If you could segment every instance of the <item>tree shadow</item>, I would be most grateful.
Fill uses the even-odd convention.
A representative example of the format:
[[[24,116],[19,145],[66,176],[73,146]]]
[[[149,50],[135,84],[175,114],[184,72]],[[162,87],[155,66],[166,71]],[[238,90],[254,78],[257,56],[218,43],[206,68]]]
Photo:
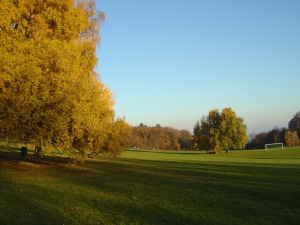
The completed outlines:
[[[191,155],[197,155],[202,154],[207,152],[205,151],[180,151],[168,150],[170,151],[166,150],[151,150],[135,149],[131,149],[129,150],[125,150],[126,153],[126,151],[131,152],[141,152],[139,153],[146,152],[160,154],[174,154]]]

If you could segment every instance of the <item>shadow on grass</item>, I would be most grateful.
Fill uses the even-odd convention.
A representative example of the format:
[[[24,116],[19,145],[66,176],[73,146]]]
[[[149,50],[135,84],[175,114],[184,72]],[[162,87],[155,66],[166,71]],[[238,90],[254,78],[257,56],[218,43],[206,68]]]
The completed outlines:
[[[197,155],[206,153],[206,151],[181,151],[165,150],[151,150],[135,149],[131,149],[129,150],[125,150],[126,153],[126,151],[131,152],[140,152],[138,153],[148,152],[158,154],[173,154],[177,155],[175,154],[190,155]]]
[[[60,165],[67,165],[60,159],[51,157],[37,160],[19,156],[15,153],[10,153],[9,159],[16,158],[14,162],[29,162],[39,167],[32,167],[24,165],[24,170],[20,172],[8,164],[0,163],[2,167],[0,188],[2,192],[0,198],[0,224],[7,224],[9,221],[14,224],[158,224],[273,224],[297,224],[299,218],[300,208],[298,188],[300,184],[300,164],[257,163],[219,162],[202,162],[163,161],[123,158],[118,159],[102,158],[87,161],[85,166],[66,166],[62,167],[52,166],[54,162]],[[1,160],[6,161],[0,154]]]
[[[40,158],[33,156],[34,150],[28,148],[28,151],[26,156],[22,156],[21,153],[21,147],[15,146],[0,145],[0,160],[6,160],[12,162],[29,162],[37,164],[43,164],[48,165],[59,164],[64,165],[69,162],[71,161],[69,157],[64,157],[45,155],[44,157]]]

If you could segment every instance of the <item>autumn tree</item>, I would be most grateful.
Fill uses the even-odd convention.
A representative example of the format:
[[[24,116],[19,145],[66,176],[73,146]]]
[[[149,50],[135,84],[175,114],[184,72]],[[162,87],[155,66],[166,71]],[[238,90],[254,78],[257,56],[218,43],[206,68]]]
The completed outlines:
[[[179,130],[175,129],[171,127],[164,127],[159,124],[156,124],[156,126],[146,126],[146,125],[142,123],[138,126],[132,127],[132,135],[130,139],[130,146],[136,148],[144,149],[159,150],[180,150],[181,148],[180,142],[181,136]]]
[[[138,128],[138,134],[143,140],[143,146],[148,146],[149,141],[150,142],[152,135],[152,131],[151,127],[147,127],[146,124],[141,123]]]
[[[207,117],[202,117],[201,121],[197,121],[196,125],[194,127],[194,139],[195,147],[200,150],[202,149],[219,151],[220,150],[237,149],[241,149],[245,147],[247,142],[248,138],[246,134],[246,126],[242,117],[237,117],[234,111],[230,108],[224,108],[220,114],[218,110],[211,110]]]
[[[299,145],[299,143],[298,132],[296,131],[286,131],[285,133],[285,137],[287,145],[288,146],[294,146],[292,147]]]
[[[211,110],[206,118],[204,115],[201,120],[196,122],[198,123],[194,126],[194,148],[199,150],[210,149],[218,150],[219,148],[219,132],[218,128],[220,124],[220,114],[218,110]]]
[[[160,124],[156,124],[156,126],[151,128],[152,135],[151,142],[151,146],[154,146],[153,150],[154,149],[159,150],[157,149],[162,149],[162,145],[163,145],[162,141],[163,133],[163,129]]]
[[[232,148],[235,149],[243,149],[245,146],[248,140],[248,135],[247,137],[246,131],[247,127],[244,123],[244,119],[240,117],[237,117],[234,111],[230,108],[225,108],[222,110],[221,117],[220,130],[221,136],[220,140],[222,148],[227,150]]]
[[[178,130],[171,127],[166,127],[165,129],[166,131],[164,132],[168,135],[170,142],[170,148],[168,149],[176,150],[180,150],[180,146],[179,142],[180,138],[180,134]]]
[[[94,70],[97,63],[96,48],[100,41],[99,30],[106,16],[102,13],[97,11],[94,1],[54,0],[41,1],[37,0],[29,0],[15,1],[3,0],[0,6],[0,123],[2,134],[10,139],[22,140],[27,143],[34,141],[38,156],[41,152],[42,146],[49,144],[60,147],[79,159],[84,158],[87,152],[95,154],[106,152],[117,155],[124,146],[126,142],[120,141],[122,136],[128,136],[129,126],[123,119],[115,119],[112,94],[110,90],[103,84]],[[112,144],[113,139],[120,142]]]

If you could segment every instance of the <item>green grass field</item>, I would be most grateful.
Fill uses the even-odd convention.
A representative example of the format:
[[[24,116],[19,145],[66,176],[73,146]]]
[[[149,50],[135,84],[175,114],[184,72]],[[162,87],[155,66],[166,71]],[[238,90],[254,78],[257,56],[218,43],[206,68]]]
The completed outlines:
[[[103,156],[96,159],[88,160],[84,166],[70,164],[64,159],[47,156],[42,159],[33,158],[31,150],[26,157],[20,155],[20,148],[0,145],[0,225],[13,224],[67,224],[179,224],[300,224],[300,148],[286,148],[282,151],[265,152],[264,150],[240,151],[232,151],[228,153],[212,154],[194,151],[158,151],[126,150],[118,160]]]

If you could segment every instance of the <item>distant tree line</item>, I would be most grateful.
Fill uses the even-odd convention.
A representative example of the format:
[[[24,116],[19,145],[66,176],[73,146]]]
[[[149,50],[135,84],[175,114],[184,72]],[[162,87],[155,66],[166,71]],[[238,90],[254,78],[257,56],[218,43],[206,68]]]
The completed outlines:
[[[145,149],[158,150],[191,150],[193,146],[192,135],[188,130],[178,130],[171,127],[163,127],[159,124],[156,124],[156,126],[147,126],[146,124],[140,123],[141,125],[132,127],[132,135],[130,141],[131,148]]]
[[[253,133],[250,133],[249,136],[249,140],[246,146],[246,149],[252,149],[265,148],[265,144],[276,143],[282,143],[285,145],[286,145],[285,136],[285,132],[289,131],[288,130],[288,129],[284,127],[280,128],[276,126],[273,129],[267,132],[261,132],[257,134]]]
[[[250,149],[265,148],[265,144],[274,143],[282,143],[286,146],[295,146],[300,144],[299,140],[300,128],[300,111],[295,114],[288,124],[288,128],[275,126],[270,130],[266,132],[254,133],[246,134],[246,126],[243,118],[237,116],[235,112],[230,108],[225,108],[220,112],[216,109],[210,111],[207,116],[203,116],[201,120],[197,121],[194,127],[194,131],[192,135],[188,130],[180,130],[169,127],[162,127],[159,123],[154,126],[147,126],[141,122],[139,126],[132,127],[132,135],[130,139],[130,147],[133,148],[159,150],[212,150],[216,151],[234,149]]]
[[[300,130],[300,112],[299,110],[292,118],[289,122],[288,124],[288,128],[284,127],[278,127],[276,126],[272,129],[266,132],[261,132],[257,134],[253,133],[249,134],[249,140],[246,146],[247,149],[264,148],[265,144],[274,143],[282,143],[286,146],[296,146],[300,144],[299,138]]]

